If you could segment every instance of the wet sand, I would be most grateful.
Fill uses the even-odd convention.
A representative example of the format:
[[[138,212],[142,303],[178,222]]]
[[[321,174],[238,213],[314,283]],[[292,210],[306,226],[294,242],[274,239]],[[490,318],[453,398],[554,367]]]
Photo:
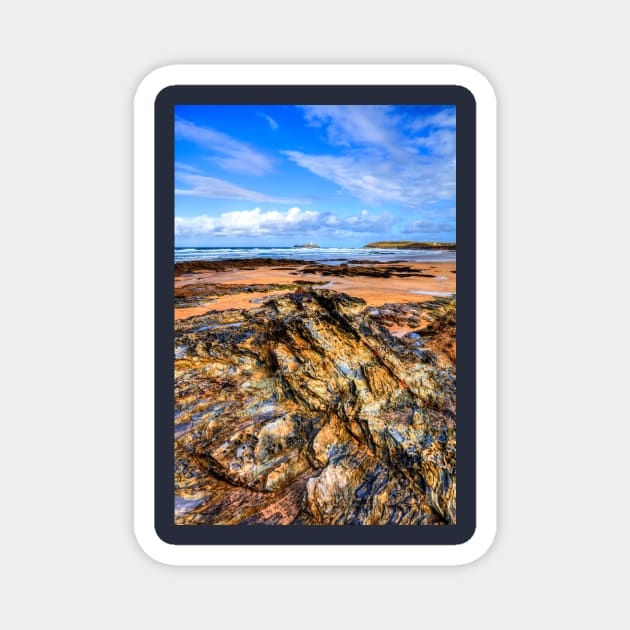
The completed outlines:
[[[305,281],[325,282],[321,287],[342,292],[365,300],[369,306],[377,307],[387,303],[421,302],[435,299],[431,293],[448,294],[456,292],[456,261],[442,262],[414,263],[407,262],[399,264],[435,277],[379,277],[322,275],[317,273],[293,275],[303,267],[288,268],[260,267],[252,269],[235,269],[227,271],[200,272],[190,275],[182,275],[175,278],[175,288],[194,284],[233,284],[245,286],[271,284],[287,284]],[[213,301],[197,306],[175,309],[175,319],[183,319],[215,310],[258,308],[261,300],[291,291],[287,289],[268,292],[257,292],[237,293],[216,297]],[[377,269],[382,265],[370,262],[369,267]],[[383,263],[382,266],[393,267],[392,263]],[[393,334],[405,334],[400,331],[392,331]]]

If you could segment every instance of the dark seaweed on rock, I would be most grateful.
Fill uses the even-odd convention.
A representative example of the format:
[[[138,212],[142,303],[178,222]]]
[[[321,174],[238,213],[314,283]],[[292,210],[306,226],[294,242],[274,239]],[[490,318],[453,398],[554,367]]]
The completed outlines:
[[[262,267],[274,266],[283,268],[309,264],[308,261],[289,259],[259,258],[254,258],[250,259],[231,259],[215,261],[194,260],[190,261],[182,261],[175,263],[175,276],[198,272],[211,271],[223,271],[237,269],[252,269]]]
[[[270,267],[276,270],[288,270],[292,275],[305,274],[317,274],[327,276],[401,277],[436,277],[432,275],[408,265],[400,265],[405,261],[393,261],[389,263],[381,263],[377,261],[365,261],[353,260],[337,265],[332,265],[301,260],[289,259],[256,258],[252,259],[237,259],[214,261],[205,261],[201,260],[185,261],[175,263],[175,277],[210,271],[217,272],[235,270],[251,270],[261,267]]]
[[[177,322],[175,333],[175,451],[176,523],[185,524],[255,524],[438,525],[455,523],[455,365],[441,349],[451,331],[454,299],[430,308],[429,350],[415,339],[398,339],[392,336],[362,300],[329,290],[308,288],[265,300],[257,310],[217,311]],[[419,320],[428,303],[419,303],[402,312]]]
[[[371,277],[383,278],[394,277],[426,277],[431,278],[436,276],[432,274],[428,274],[423,271],[410,266],[400,266],[400,264],[389,264],[377,263],[372,266],[367,266],[363,264],[349,264],[332,265],[320,264],[310,264],[291,275],[302,274],[317,274],[325,276],[334,276]]]

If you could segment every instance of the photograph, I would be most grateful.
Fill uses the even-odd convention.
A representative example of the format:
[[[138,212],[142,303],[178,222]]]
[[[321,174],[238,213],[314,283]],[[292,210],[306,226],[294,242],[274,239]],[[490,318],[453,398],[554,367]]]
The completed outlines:
[[[174,110],[174,417],[174,521],[175,525],[412,526],[456,526],[456,293],[456,105],[437,105],[175,105]]]

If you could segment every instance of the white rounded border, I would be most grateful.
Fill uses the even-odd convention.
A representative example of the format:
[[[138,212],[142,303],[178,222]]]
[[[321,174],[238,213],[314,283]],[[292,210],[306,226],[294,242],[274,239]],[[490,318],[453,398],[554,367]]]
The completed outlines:
[[[138,87],[134,102],[134,532],[141,547],[153,560],[172,565],[252,566],[257,565],[391,566],[402,565],[462,565],[478,559],[490,548],[496,532],[496,171],[496,96],[488,80],[476,70],[460,65],[326,65],[322,64],[242,65],[173,65],[160,68],[147,75]],[[477,378],[476,531],[469,540],[459,545],[225,545],[172,545],[160,540],[154,528],[154,138],[154,101],[160,90],[173,85],[209,85],[213,84],[282,85],[393,85],[459,85],[469,90],[475,98],[477,115],[476,165],[477,169]]]

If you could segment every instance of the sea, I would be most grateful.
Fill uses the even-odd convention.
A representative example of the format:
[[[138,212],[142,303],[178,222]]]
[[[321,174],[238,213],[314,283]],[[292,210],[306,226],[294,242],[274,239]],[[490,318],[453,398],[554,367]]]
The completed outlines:
[[[305,248],[283,247],[175,247],[175,262],[198,260],[217,261],[231,259],[264,258],[289,259],[295,259],[332,264],[340,264],[350,260],[388,262],[396,260],[412,262],[431,262],[452,261],[456,260],[456,250],[422,249],[418,250],[375,248]]]

